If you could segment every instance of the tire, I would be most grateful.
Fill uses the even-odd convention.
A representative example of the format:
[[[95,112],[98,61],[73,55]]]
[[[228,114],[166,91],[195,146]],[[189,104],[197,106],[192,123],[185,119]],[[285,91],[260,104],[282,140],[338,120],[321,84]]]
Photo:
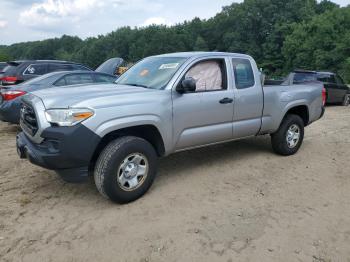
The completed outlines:
[[[346,95],[345,95],[342,105],[345,106],[349,106],[350,102],[350,95],[348,94]]]
[[[101,153],[97,161],[94,172],[94,180],[97,188],[100,193],[114,202],[122,204],[128,203],[136,200],[145,194],[151,186],[156,175],[158,159],[155,149],[150,143],[143,139],[136,137],[128,136],[115,139],[107,145]],[[144,172],[145,176],[138,176],[140,172]]]
[[[280,155],[284,156],[288,156],[296,154],[302,144],[304,136],[304,122],[300,116],[292,114],[288,114],[283,120],[277,132],[271,135],[271,141],[274,152]],[[296,138],[296,134],[295,136],[290,135],[291,133],[287,132],[291,129],[293,130],[295,126],[298,128],[299,132],[294,132],[294,133],[299,133],[299,138],[296,142],[296,139],[292,139],[288,141],[288,135],[290,139],[291,137]],[[291,145],[294,144],[294,146]]]

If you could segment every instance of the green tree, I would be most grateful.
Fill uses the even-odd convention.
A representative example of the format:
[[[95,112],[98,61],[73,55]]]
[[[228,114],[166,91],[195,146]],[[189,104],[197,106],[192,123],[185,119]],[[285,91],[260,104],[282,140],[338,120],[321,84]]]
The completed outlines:
[[[10,59],[10,55],[6,52],[6,48],[2,47],[0,47],[0,62],[9,61]]]
[[[161,26],[155,25],[139,28],[122,27],[108,34],[82,40],[77,37],[65,35],[59,38],[23,43],[14,44],[9,46],[0,46],[0,53],[4,54],[11,59],[56,59],[71,60],[83,63],[93,68],[112,57],[121,57],[130,62],[135,62],[146,56],[172,52],[200,50],[211,50],[246,53],[253,56],[261,67],[271,75],[282,75],[292,68],[303,66],[312,69],[322,68],[329,70],[339,70],[348,80],[348,49],[349,44],[347,12],[348,8],[341,8],[328,0],[324,0],[319,3],[315,0],[245,0],[241,3],[236,3],[223,7],[222,11],[212,18],[205,20],[198,18],[171,26]]]
[[[350,81],[350,70],[346,70],[349,68],[350,48],[350,7],[345,8],[338,8],[314,17],[311,21],[299,24],[295,24],[291,34],[287,37],[283,47],[283,52],[286,62],[286,70],[298,67],[316,70],[330,70],[340,72],[347,81]]]
[[[325,12],[330,11],[336,8],[339,8],[339,5],[335,4],[335,3],[328,0],[323,0],[317,5],[316,12],[317,14],[321,14]]]
[[[203,37],[199,36],[198,36],[194,46],[194,51],[208,51],[209,49],[207,44]]]

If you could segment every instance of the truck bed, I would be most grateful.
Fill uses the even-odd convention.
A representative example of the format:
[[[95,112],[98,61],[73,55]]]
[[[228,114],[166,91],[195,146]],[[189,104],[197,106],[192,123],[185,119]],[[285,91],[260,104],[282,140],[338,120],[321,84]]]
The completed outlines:
[[[322,103],[322,85],[316,84],[305,84],[303,85],[267,85],[263,87],[264,99],[264,106],[262,118],[262,125],[260,133],[262,134],[267,133],[273,133],[278,129],[283,117],[290,108],[298,106],[304,106],[305,104],[309,105],[308,112],[308,120],[306,124],[307,125],[317,120],[322,114],[322,107],[320,106]]]

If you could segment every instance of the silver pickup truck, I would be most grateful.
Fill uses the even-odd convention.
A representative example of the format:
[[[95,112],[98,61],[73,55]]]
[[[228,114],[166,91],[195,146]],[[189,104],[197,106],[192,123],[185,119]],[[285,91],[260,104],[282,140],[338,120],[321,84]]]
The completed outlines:
[[[313,85],[271,86],[261,86],[261,75],[253,58],[244,54],[195,52],[169,54],[145,58],[131,68],[117,80],[116,84],[92,85],[83,85],[67,88],[51,88],[26,95],[22,100],[21,119],[20,124],[23,131],[17,135],[17,150],[21,158],[27,158],[33,163],[45,168],[57,171],[65,181],[78,182],[92,173],[99,192],[113,201],[120,203],[125,203],[136,200],[144,194],[151,186],[156,174],[158,159],[176,152],[259,135],[271,134],[272,147],[275,152],[284,156],[295,154],[301,146],[304,135],[304,128],[323,116],[325,96],[321,86]]]

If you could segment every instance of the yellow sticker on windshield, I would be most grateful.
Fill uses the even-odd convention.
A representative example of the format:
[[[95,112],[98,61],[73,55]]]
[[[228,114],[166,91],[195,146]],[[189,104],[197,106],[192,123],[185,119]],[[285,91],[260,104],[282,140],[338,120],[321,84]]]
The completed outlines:
[[[168,69],[174,69],[178,67],[179,63],[171,63],[167,64],[162,64],[159,68],[159,70]]]

